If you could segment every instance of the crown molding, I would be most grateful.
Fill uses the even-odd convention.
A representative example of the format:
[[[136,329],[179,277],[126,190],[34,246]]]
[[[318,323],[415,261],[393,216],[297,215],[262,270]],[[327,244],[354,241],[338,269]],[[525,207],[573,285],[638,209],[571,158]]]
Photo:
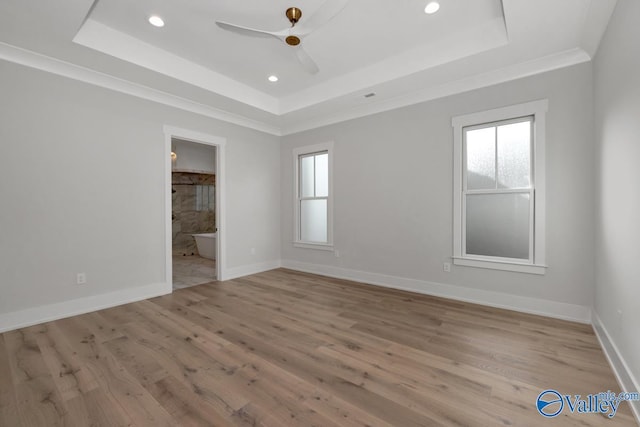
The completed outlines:
[[[591,57],[581,48],[576,48],[505,67],[451,82],[370,104],[340,111],[335,114],[325,115],[309,120],[283,126],[281,130],[283,135],[289,135],[337,123],[420,103],[429,101],[527,77],[546,72],[590,61]]]
[[[581,48],[576,48],[469,77],[363,106],[341,110],[334,114],[322,114],[309,120],[278,126],[245,117],[174,95],[82,66],[74,64],[21,48],[0,42],[0,59],[51,73],[172,107],[229,123],[277,136],[289,135],[366,116],[437,99],[542,73],[590,61],[590,55]],[[281,117],[286,123],[286,115]]]
[[[280,114],[278,99],[247,85],[165,50],[152,45],[94,20],[88,18],[73,39],[75,43],[142,67],[165,75],[240,102],[275,115]]]
[[[83,82],[161,104],[226,122],[274,135],[281,136],[281,130],[277,126],[251,119],[158,90],[150,87],[135,83],[88,68],[8,44],[0,42],[0,59]]]

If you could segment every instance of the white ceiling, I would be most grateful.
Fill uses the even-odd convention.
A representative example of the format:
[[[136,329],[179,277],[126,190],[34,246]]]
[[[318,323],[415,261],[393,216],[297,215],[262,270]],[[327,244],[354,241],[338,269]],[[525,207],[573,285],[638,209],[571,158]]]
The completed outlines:
[[[284,13],[291,1],[233,0],[69,0],[46,2],[40,0],[3,0],[0,4],[0,57],[106,86],[119,85],[119,90],[276,134],[285,134],[505,81],[589,60],[594,55],[616,0],[440,0],[441,10],[432,16],[422,12],[428,0],[351,0],[335,18],[302,40],[302,45],[320,67],[319,74],[308,74],[297,61],[290,47],[274,38],[254,38],[222,30],[214,22],[220,20],[267,30],[282,30],[289,25]],[[324,0],[297,0],[295,5],[303,11],[302,22],[323,6]],[[161,15],[166,24],[163,28],[152,27],[146,20],[151,14]],[[276,84],[266,81],[271,73],[281,78]],[[363,98],[372,91],[377,96]]]

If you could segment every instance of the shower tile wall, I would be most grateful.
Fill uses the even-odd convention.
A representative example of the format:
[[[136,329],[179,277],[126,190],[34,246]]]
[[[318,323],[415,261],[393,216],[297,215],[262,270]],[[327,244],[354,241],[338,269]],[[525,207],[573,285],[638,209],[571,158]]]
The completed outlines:
[[[208,186],[215,186],[215,175],[198,173],[172,172],[172,209],[173,255],[198,255],[194,239],[190,234],[215,232],[215,211],[212,204],[203,203],[202,195],[207,194]]]

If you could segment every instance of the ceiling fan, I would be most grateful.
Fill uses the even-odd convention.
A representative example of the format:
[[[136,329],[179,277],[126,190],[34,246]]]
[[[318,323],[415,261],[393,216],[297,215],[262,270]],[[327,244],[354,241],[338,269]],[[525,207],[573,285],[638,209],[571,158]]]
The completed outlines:
[[[298,59],[302,66],[311,74],[316,74],[319,70],[316,63],[302,47],[301,42],[306,36],[328,22],[340,12],[346,5],[349,0],[326,0],[319,10],[299,24],[298,23],[302,17],[302,12],[299,8],[291,7],[286,10],[285,14],[292,26],[282,30],[276,31],[270,31],[252,28],[216,20],[216,24],[223,29],[241,34],[250,36],[275,38],[285,43],[293,48]]]

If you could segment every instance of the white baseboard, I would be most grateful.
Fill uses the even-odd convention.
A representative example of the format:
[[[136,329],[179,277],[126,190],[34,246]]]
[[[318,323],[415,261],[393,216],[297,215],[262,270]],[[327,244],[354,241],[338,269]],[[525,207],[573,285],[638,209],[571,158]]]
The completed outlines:
[[[593,328],[607,359],[612,368],[618,382],[624,392],[640,392],[640,384],[635,377],[603,323],[595,310],[593,310],[592,317],[592,322]],[[640,426],[640,401],[629,402],[637,422]]]
[[[86,313],[168,294],[172,293],[172,287],[170,283],[158,283],[133,288],[56,303],[7,313],[0,314],[0,333],[72,316]],[[223,281],[275,269],[280,267],[280,260],[266,262],[248,265],[227,269]]]
[[[226,268],[224,277],[220,280],[230,280],[248,275],[260,273],[266,271],[272,270],[281,267],[281,263],[280,260],[273,260],[275,261],[270,261],[259,263],[230,268]]]
[[[391,288],[451,299],[522,312],[590,324],[591,318],[591,312],[590,307],[553,301],[465,287],[373,273],[330,266],[306,263],[290,260],[282,260],[282,267],[294,270],[311,273]]]
[[[163,295],[171,293],[172,289],[170,283],[156,283],[97,295],[41,306],[26,309],[18,311],[0,314],[0,333],[72,316],[82,314]]]

